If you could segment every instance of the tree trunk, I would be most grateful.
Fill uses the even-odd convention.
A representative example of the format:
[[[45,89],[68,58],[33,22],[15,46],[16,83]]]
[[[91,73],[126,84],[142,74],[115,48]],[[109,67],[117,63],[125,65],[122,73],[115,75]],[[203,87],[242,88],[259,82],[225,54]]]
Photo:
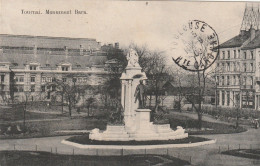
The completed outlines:
[[[198,111],[198,128],[201,129],[202,127],[202,113],[199,113]]]
[[[71,118],[72,112],[72,104],[69,100],[68,109],[69,107],[69,115]]]
[[[202,127],[202,116],[201,103],[201,99],[199,102],[199,106],[197,111],[198,115],[198,128],[201,129]]]
[[[26,113],[26,106],[25,104],[23,111],[23,125],[25,131],[25,127]]]
[[[239,109],[237,109],[236,124],[236,128],[240,127],[239,126],[239,115],[240,117],[239,113]]]
[[[150,94],[149,105],[150,108],[151,106],[152,98],[152,94]]]
[[[62,113],[63,115],[64,107],[64,94],[62,94]]]

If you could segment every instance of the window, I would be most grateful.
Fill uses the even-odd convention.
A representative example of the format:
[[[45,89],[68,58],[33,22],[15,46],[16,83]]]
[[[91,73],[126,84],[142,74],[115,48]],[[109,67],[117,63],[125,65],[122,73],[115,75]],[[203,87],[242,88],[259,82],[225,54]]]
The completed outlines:
[[[250,71],[253,72],[253,63],[250,63]]]
[[[42,77],[42,82],[46,82],[46,77]]]
[[[19,77],[15,77],[15,82],[19,82]]]
[[[233,85],[236,85],[236,76],[233,76]]]
[[[216,79],[216,84],[219,85],[219,76],[217,76]]]
[[[45,86],[43,86],[45,85],[41,86],[41,91],[44,92],[45,92]]]
[[[19,82],[24,82],[24,77],[22,76],[20,77],[19,78]]]
[[[222,71],[225,71],[225,63],[222,63]]]
[[[24,90],[24,86],[22,85],[18,87],[18,91],[21,92],[25,91]]]
[[[228,59],[230,59],[230,51],[226,51],[228,52]]]
[[[230,63],[228,61],[227,66],[227,71],[230,71]]]
[[[244,52],[244,59],[247,59],[247,54],[248,53]]]
[[[223,75],[222,77],[222,85],[224,85],[225,80]]]
[[[230,104],[230,91],[227,91],[227,106],[231,105]]]
[[[230,85],[230,76],[227,76],[227,85]]]
[[[238,50],[238,58],[240,58],[240,50]]]
[[[14,92],[23,92],[24,90],[24,89],[23,85],[18,85],[14,87]]]
[[[30,66],[30,70],[36,70],[36,66]]]
[[[62,71],[68,71],[68,67],[62,67]]]
[[[251,75],[250,80],[250,85],[253,85],[253,77]]]
[[[5,75],[1,75],[1,82],[4,82]]]
[[[236,68],[236,63],[234,63],[234,71],[238,70],[236,69],[237,67]]]
[[[247,66],[245,62],[244,64],[244,72],[248,71],[247,70]]]
[[[35,82],[35,77],[33,77],[35,76],[31,77],[31,82]]]
[[[67,82],[67,78],[62,78],[63,82]]]
[[[234,50],[234,59],[236,59],[236,50]]]
[[[246,85],[247,79],[247,77],[244,77],[244,85]]]
[[[254,59],[253,51],[251,51],[251,59]]]
[[[56,89],[56,85],[52,85],[51,89],[52,87],[52,91],[55,91]]]
[[[225,59],[225,51],[222,51],[222,59]]]
[[[32,85],[31,88],[31,92],[35,92],[35,85]]]
[[[46,67],[50,67],[50,64],[46,64]]]
[[[82,78],[77,78],[78,82],[82,82]]]
[[[24,77],[22,76],[16,76],[15,78],[15,82],[24,82]]]
[[[52,82],[52,77],[47,77],[47,82]]]
[[[225,101],[225,91],[222,91],[222,105],[224,105]]]

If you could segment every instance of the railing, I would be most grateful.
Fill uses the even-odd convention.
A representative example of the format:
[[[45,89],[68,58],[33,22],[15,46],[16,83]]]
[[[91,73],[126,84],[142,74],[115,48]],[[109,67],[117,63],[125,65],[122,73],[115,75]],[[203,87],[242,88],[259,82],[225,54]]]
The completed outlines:
[[[85,149],[83,150],[78,148],[74,148],[69,146],[63,147],[65,146],[49,146],[33,144],[30,145],[26,144],[6,144],[6,146],[2,146],[1,145],[0,150],[4,150],[25,151],[30,151],[37,152],[41,151],[50,152],[50,155],[54,154],[58,154],[77,155],[101,156],[114,156],[137,155],[165,155],[172,156],[178,158],[182,160],[185,160],[191,163],[196,163],[197,157],[195,152],[186,153],[190,150],[186,149],[182,150],[174,148],[149,149],[134,150],[128,149]],[[214,145],[214,150],[210,153],[220,154],[225,151],[233,150],[248,149],[252,150],[260,148],[260,144],[228,144],[219,146]],[[206,145],[203,148],[207,149]]]

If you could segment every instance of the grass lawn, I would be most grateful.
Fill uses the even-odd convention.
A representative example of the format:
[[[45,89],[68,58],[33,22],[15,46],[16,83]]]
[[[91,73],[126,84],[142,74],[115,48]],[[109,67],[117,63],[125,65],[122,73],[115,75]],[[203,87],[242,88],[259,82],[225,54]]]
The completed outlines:
[[[222,152],[222,154],[225,154],[234,156],[247,158],[254,159],[259,159],[260,161],[260,149],[234,149],[236,150],[231,150]]]
[[[116,156],[96,156],[74,155],[68,155],[52,154],[48,152],[21,151],[0,151],[0,165],[17,166],[15,165],[24,166],[36,165],[39,166],[70,166],[75,165],[79,166],[83,165],[106,166],[143,166],[154,165],[159,164],[163,166],[180,166],[189,165],[190,163],[186,161],[176,158],[167,156],[151,155],[138,155]]]
[[[235,128],[235,126],[234,125],[230,125],[218,123],[214,123],[210,122],[202,121],[202,128],[206,128],[211,130],[192,130],[187,132],[191,135],[206,134],[223,134],[238,133],[246,131],[246,129],[242,127]],[[177,115],[168,115],[167,118],[169,118],[169,122],[171,126],[171,128],[175,129],[177,126],[181,126],[186,129],[193,129],[198,127],[197,123],[198,124],[196,119],[186,118],[188,117]]]
[[[205,141],[209,140],[209,139],[198,137],[189,136],[189,137],[183,139],[171,140],[165,141],[167,140],[159,141],[160,140],[156,141],[100,141],[90,140],[88,134],[84,134],[86,135],[78,136],[74,136],[67,139],[69,141],[82,144],[95,145],[150,145],[167,144],[183,144],[199,142]]]
[[[0,121],[3,122],[15,121],[19,120],[23,120],[24,114],[23,107],[20,105],[12,105],[14,106],[9,108],[7,107],[0,107]],[[25,115],[26,115],[25,118],[26,120],[31,119],[29,120],[36,119],[52,119],[61,118],[66,116],[68,115],[56,114],[42,114],[30,112],[27,111]],[[30,108],[26,109],[29,110],[29,109]]]

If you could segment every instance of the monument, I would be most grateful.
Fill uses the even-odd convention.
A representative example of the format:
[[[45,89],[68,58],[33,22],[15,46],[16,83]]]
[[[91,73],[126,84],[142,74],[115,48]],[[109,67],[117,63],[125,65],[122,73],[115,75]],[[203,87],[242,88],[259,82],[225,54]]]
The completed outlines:
[[[101,131],[97,128],[92,130],[90,133],[89,138],[93,140],[106,141],[132,141],[161,140],[169,140],[180,139],[188,137],[188,135],[182,127],[178,126],[175,131],[170,128],[170,124],[153,124],[153,122],[150,122],[150,109],[145,109],[145,80],[147,79],[146,75],[142,70],[139,64],[138,59],[138,55],[136,51],[132,49],[130,49],[127,55],[128,64],[125,70],[121,76],[121,102],[124,112],[124,125],[107,125],[106,131]]]

